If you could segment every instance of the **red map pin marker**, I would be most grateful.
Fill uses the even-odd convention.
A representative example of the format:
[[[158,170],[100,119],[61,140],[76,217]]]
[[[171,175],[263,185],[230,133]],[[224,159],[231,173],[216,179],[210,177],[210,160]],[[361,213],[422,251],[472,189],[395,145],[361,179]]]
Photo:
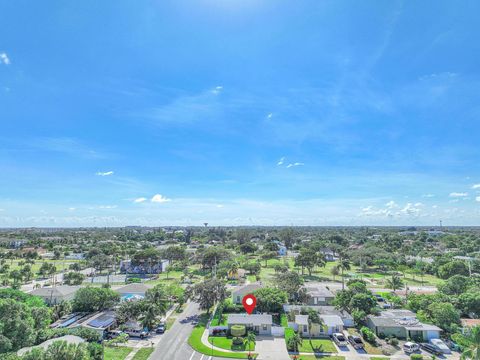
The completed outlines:
[[[243,305],[248,314],[251,314],[255,308],[256,304],[256,300],[257,301],[255,296],[251,294],[248,294],[243,298],[242,303]]]

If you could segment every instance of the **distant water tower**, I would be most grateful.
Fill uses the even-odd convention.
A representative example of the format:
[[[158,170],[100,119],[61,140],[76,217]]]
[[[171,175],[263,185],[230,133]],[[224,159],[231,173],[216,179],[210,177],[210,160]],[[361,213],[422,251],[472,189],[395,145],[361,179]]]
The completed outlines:
[[[442,220],[440,220],[440,229],[442,229]]]
[[[208,225],[208,223],[206,222],[204,223],[203,223],[206,228]]]

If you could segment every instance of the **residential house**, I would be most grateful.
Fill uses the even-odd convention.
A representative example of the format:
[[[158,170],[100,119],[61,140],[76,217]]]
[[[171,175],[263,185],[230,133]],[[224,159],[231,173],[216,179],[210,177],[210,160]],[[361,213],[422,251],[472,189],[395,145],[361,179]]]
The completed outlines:
[[[74,286],[62,285],[60,286],[50,287],[46,287],[35,289],[29,293],[32,295],[40,297],[49,305],[55,305],[67,301],[73,300],[75,294],[80,288],[80,286]]]
[[[308,283],[303,287],[305,287],[309,298],[306,305],[328,305],[332,304],[333,300],[334,300],[335,296],[326,286],[319,284]]]
[[[250,315],[246,314],[229,314],[227,320],[227,325],[230,330],[232,325],[241,325],[245,326],[247,330],[253,331],[257,334],[262,335],[271,335],[272,323],[272,315],[266,314],[254,314]]]
[[[312,309],[318,312],[321,318],[324,316],[333,316],[331,315],[338,316],[342,321],[343,328],[354,327],[354,320],[352,316],[348,312],[338,309],[333,306],[317,306],[295,305],[291,305],[285,304],[287,305],[283,305],[283,308],[286,313],[301,314],[303,310]]]
[[[147,291],[153,287],[152,285],[141,283],[131,283],[120,288],[115,290],[115,291],[119,293],[122,299],[127,301],[139,299],[143,299],[144,298]]]
[[[378,316],[370,315],[367,318],[367,326],[379,336],[394,336],[400,339],[410,339],[418,341],[427,341],[431,339],[435,339],[440,338],[441,329],[434,325],[421,323],[416,317],[415,313],[408,310],[399,309],[384,311]]]
[[[251,294],[255,291],[264,287],[261,283],[253,283],[247,285],[241,286],[236,289],[232,291],[232,302],[235,304],[241,304],[244,296]]]
[[[120,263],[120,272],[128,274],[156,274],[161,273],[166,271],[167,266],[169,266],[169,260],[161,260],[156,263],[152,264],[146,263],[137,263],[139,264],[134,263],[130,260],[122,260]]]
[[[93,330],[100,334],[99,335],[103,337],[107,331],[114,329],[117,325],[116,320],[116,315],[114,311],[108,310],[97,313],[92,316],[86,318],[79,322],[72,325],[73,328],[79,326]]]
[[[287,247],[283,245],[279,245],[278,250],[278,255],[281,256],[286,256],[287,254]]]

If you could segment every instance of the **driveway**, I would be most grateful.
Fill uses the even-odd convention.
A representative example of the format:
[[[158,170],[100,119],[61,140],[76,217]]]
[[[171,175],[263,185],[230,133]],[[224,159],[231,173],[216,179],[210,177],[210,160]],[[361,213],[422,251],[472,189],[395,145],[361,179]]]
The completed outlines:
[[[257,336],[256,341],[255,352],[258,353],[258,360],[290,360],[286,347],[285,339],[283,337]]]

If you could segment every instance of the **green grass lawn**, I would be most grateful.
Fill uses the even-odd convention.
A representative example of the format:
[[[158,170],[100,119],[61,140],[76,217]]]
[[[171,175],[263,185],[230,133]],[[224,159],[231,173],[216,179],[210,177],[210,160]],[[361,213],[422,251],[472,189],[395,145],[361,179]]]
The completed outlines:
[[[341,356],[331,356],[313,355],[301,355],[296,358],[298,360],[315,360],[319,359],[328,360],[345,360],[345,357]],[[291,356],[292,359],[295,357]]]
[[[208,320],[208,316],[205,314],[203,314],[200,320],[198,325],[193,329],[191,334],[188,340],[189,345],[195,350],[203,354],[216,357],[220,357],[242,359],[246,359],[249,355],[246,353],[235,353],[223,352],[215,350],[212,351],[212,349],[202,343],[201,338],[204,332],[206,324]]]
[[[309,353],[320,352],[337,352],[337,350],[334,345],[332,341],[328,339],[312,339],[312,340],[305,338],[302,344],[299,348],[299,352],[305,352]]]
[[[148,348],[142,348],[134,355],[133,360],[147,360],[151,354],[154,350],[154,348],[150,347]]]
[[[231,338],[217,336],[219,337],[215,337],[211,336],[209,338],[209,343],[210,343],[217,347],[228,350],[237,351],[254,351],[255,349],[255,344],[251,343],[250,344],[250,349],[249,349],[244,345],[246,344],[238,345],[233,345],[233,339]]]
[[[52,259],[40,260],[36,259],[34,264],[30,264],[33,272],[35,273],[34,277],[36,278],[37,277],[37,273],[44,262],[54,264],[57,270],[57,272],[61,272],[63,270],[68,270],[70,264],[77,263],[75,262],[80,262],[80,260],[50,260]],[[7,259],[6,264],[10,265],[9,271],[11,270],[20,269],[19,262],[23,260],[13,260],[13,262]]]
[[[120,346],[116,347],[105,347],[104,350],[104,360],[123,360],[132,350],[133,349],[129,347]]]
[[[369,279],[374,282],[374,287],[385,287],[386,282],[391,276],[390,274],[386,274],[374,267],[367,269],[367,271],[363,271],[358,267],[352,265],[351,269],[345,272],[345,280],[352,278]],[[336,266],[339,262],[327,262],[325,267],[317,267],[312,271],[312,275],[309,275],[307,269],[304,270],[303,280],[314,281],[332,281],[341,282],[341,276],[333,276],[331,273],[332,268]],[[294,258],[281,258],[279,259],[273,259],[268,261],[268,266],[264,268],[265,262],[261,261],[262,267],[260,274],[261,280],[264,282],[272,284],[274,281],[275,272],[273,267],[277,264],[284,264],[285,259],[291,270],[301,273],[301,269],[294,266]],[[423,278],[423,285],[430,286],[435,286],[443,283],[443,280],[429,274],[425,274]],[[403,281],[409,285],[422,285],[422,278],[416,274],[415,278],[410,274],[407,273],[405,278],[401,276]]]

